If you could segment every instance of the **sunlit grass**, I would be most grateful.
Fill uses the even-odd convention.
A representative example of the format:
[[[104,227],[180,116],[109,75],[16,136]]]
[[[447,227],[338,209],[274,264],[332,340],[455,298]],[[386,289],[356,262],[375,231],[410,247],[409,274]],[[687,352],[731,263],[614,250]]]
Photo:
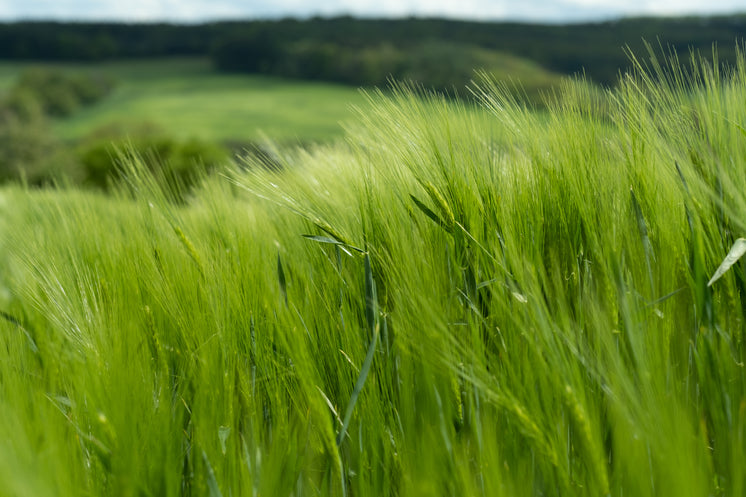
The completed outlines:
[[[743,495],[746,483],[743,262],[737,262],[708,288],[707,283],[746,227],[746,70],[744,63],[724,74],[703,63],[672,65],[626,76],[618,89],[603,96],[580,82],[568,83],[542,115],[523,109],[486,80],[477,92],[490,118],[461,105],[399,91],[393,96],[372,95],[370,105],[348,129],[347,143],[279,156],[284,168],[271,171],[257,164],[208,179],[186,204],[174,203],[134,159],[130,161],[127,186],[114,198],[76,191],[33,191],[11,187],[2,191],[0,310],[4,311],[0,371],[0,477],[11,495],[538,495]]]

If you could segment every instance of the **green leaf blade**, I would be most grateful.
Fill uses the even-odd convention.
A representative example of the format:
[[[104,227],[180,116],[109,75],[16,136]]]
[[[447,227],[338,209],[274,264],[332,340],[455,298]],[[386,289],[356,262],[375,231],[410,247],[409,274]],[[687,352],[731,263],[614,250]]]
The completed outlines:
[[[715,282],[722,277],[724,273],[728,271],[746,252],[746,238],[738,238],[727,255],[710,280],[707,285],[709,288]]]

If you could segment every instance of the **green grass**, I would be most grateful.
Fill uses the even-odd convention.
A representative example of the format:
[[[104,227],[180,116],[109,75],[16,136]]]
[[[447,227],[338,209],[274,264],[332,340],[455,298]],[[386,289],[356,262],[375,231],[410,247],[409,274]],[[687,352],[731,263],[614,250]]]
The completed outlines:
[[[8,63],[2,63],[0,66],[0,93],[7,91],[11,87],[17,76],[20,70],[22,70],[20,65],[16,64]]]
[[[7,314],[0,324],[0,477],[6,495],[244,495],[741,496],[746,488],[746,385],[744,340],[746,273],[740,261],[710,287],[706,285],[735,241],[746,233],[746,65],[742,59],[734,71],[722,75],[703,63],[639,71],[602,98],[582,83],[568,83],[547,114],[538,115],[515,105],[487,82],[481,97],[490,119],[458,104],[419,98],[404,90],[391,97],[376,96],[348,132],[347,142],[284,155],[282,171],[251,167],[208,179],[187,204],[175,204],[135,158],[130,159],[128,187],[113,197],[78,191],[5,188],[0,199],[0,309]]]
[[[239,143],[257,140],[265,135],[282,142],[302,142],[331,140],[342,136],[342,123],[354,115],[353,106],[365,105],[365,99],[356,88],[332,84],[304,82],[257,76],[227,75],[213,71],[207,59],[168,59],[147,61],[117,62],[92,65],[58,64],[62,70],[100,72],[110,76],[117,82],[114,92],[103,101],[55,123],[54,129],[64,140],[79,140],[98,128],[115,123],[121,126],[135,126],[150,123],[162,128],[167,134],[181,139],[194,137],[206,140]],[[17,64],[0,65],[0,90],[10,84],[10,77],[26,66]]]

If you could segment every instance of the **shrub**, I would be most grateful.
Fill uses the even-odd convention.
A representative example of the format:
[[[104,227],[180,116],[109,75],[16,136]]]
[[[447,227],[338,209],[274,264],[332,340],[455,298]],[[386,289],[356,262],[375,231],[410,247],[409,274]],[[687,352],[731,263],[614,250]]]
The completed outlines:
[[[42,185],[64,178],[74,179],[76,175],[75,164],[71,157],[54,137],[43,120],[25,121],[8,112],[0,120],[0,181],[24,181],[32,185]]]
[[[44,112],[43,106],[36,93],[26,88],[17,87],[10,92],[0,104],[0,114],[6,115],[12,115],[19,120],[23,122],[38,122],[43,118]]]
[[[94,132],[91,138],[79,148],[77,156],[83,170],[83,183],[106,190],[121,180],[120,163],[123,155],[136,155],[143,159],[148,169],[156,173],[160,180],[179,187],[186,192],[193,187],[201,175],[228,161],[229,157],[228,152],[222,147],[216,144],[194,138],[184,141],[180,141],[159,131],[152,125],[145,123],[127,132],[115,125]]]
[[[108,94],[113,87],[113,81],[109,78],[99,75],[72,75],[56,70],[44,68],[34,68],[22,73],[12,92],[22,91],[34,95],[40,103],[45,113],[51,116],[68,116],[83,105],[89,105],[99,100]]]

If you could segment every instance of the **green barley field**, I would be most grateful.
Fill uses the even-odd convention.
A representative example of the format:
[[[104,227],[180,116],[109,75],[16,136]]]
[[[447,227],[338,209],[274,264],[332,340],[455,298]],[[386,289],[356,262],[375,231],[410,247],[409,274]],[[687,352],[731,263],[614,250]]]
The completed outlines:
[[[664,62],[642,58],[639,69],[603,95],[571,80],[552,97],[541,116],[516,104],[487,79],[475,89],[485,114],[401,88],[389,95],[371,94],[341,143],[285,153],[278,169],[248,162],[228,166],[185,197],[147,172],[137,156],[126,160],[126,182],[111,196],[72,189],[36,190],[11,185],[0,190],[0,495],[17,496],[706,496],[742,496],[746,491],[745,265],[732,254],[730,268],[710,281],[734,245],[739,252],[746,229],[746,60],[727,70],[700,60]]]

